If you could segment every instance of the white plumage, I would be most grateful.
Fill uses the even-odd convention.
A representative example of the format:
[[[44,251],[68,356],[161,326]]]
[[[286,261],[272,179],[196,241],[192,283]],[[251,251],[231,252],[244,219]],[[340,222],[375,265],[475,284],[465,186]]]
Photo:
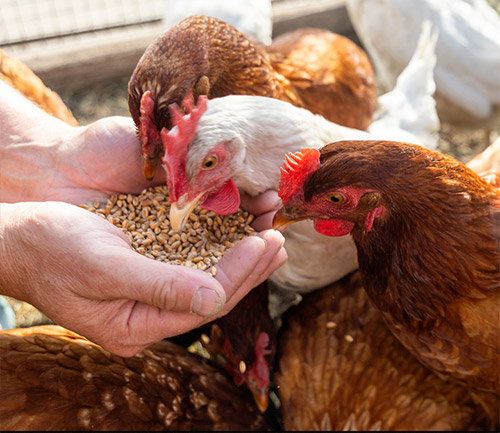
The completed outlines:
[[[428,19],[439,34],[436,48],[437,60],[435,72],[437,108],[440,119],[457,125],[472,127],[485,126],[497,119],[500,111],[500,16],[483,0],[347,0],[347,7],[349,16],[356,32],[373,61],[378,75],[389,89],[394,85],[396,78],[408,62],[415,48],[421,24]]]
[[[500,136],[482,152],[467,163],[467,166],[475,171],[480,174],[488,172],[495,172],[500,173]]]
[[[434,70],[436,62],[435,48],[438,35],[429,21],[423,21],[422,26],[422,31],[414,54],[409,63],[396,80],[396,84],[393,90],[379,97],[377,110],[374,116],[374,122],[369,126],[368,131],[376,136],[392,138],[397,141],[405,141],[423,145],[428,148],[433,149],[437,148],[440,123],[436,110],[436,102],[433,96],[435,92]]]
[[[270,45],[272,41],[272,29],[273,25],[271,0],[242,0],[238,1],[230,0],[167,0],[163,21],[164,25],[168,29],[184,18],[194,15],[203,15],[220,19],[232,25],[245,34],[266,45]]]
[[[231,178],[239,189],[251,195],[256,195],[270,189],[278,190],[280,173],[279,169],[287,152],[294,152],[303,147],[320,148],[326,144],[342,140],[357,140],[384,139],[425,144],[410,131],[401,129],[401,125],[412,126],[414,119],[404,119],[404,115],[413,117],[414,111],[398,110],[399,103],[405,105],[405,91],[415,101],[423,101],[430,117],[436,117],[434,104],[428,102],[428,93],[432,87],[433,41],[430,32],[424,33],[422,39],[422,52],[428,54],[422,58],[430,60],[422,67],[409,66],[414,80],[426,83],[421,86],[403,86],[397,90],[397,104],[388,109],[386,115],[391,117],[391,127],[377,127],[377,122],[386,123],[384,115],[374,122],[372,133],[341,126],[328,121],[324,118],[280,100],[257,96],[233,95],[209,100],[207,110],[201,118],[194,137],[189,146],[186,164],[188,179],[195,177],[202,162],[213,148],[223,143],[231,156],[230,165]],[[303,221],[290,226],[284,233],[286,240],[285,245],[288,255],[288,261],[272,275],[271,280],[281,288],[304,292],[319,288],[337,280],[357,268],[356,249],[350,235],[342,237],[325,237],[316,232],[311,221]],[[421,91],[425,96],[416,98],[415,92]],[[415,106],[416,113],[421,107]],[[429,129],[429,134],[437,132]],[[419,132],[421,127],[417,124]]]

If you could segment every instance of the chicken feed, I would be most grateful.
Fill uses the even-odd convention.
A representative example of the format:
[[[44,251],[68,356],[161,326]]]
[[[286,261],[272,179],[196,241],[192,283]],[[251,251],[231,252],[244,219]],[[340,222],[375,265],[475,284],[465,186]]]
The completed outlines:
[[[168,189],[164,186],[156,186],[144,190],[138,195],[127,194],[113,195],[104,203],[98,202],[83,204],[79,206],[106,219],[120,229],[127,235],[134,250],[148,258],[177,265],[183,265],[209,272],[214,276],[217,270],[215,266],[226,251],[238,241],[250,235],[254,235],[255,231],[250,225],[254,217],[247,212],[240,209],[234,214],[220,216],[210,211],[196,207],[190,216],[182,232],[177,232],[170,227],[169,217],[170,205],[168,198]]]

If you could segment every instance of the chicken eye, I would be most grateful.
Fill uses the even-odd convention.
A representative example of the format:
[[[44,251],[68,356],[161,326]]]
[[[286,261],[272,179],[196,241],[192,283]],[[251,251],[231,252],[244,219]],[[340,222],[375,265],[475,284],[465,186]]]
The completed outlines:
[[[343,204],[345,202],[345,198],[343,195],[336,193],[329,193],[324,197],[330,202],[337,205]]]
[[[203,161],[202,166],[203,169],[212,169],[216,166],[218,161],[216,156],[214,154]]]

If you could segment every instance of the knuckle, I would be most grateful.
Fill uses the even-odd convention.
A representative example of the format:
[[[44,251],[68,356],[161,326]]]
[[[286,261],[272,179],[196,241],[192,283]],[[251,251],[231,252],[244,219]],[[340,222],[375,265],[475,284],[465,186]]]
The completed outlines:
[[[157,278],[153,279],[151,283],[152,297],[152,301],[154,306],[162,309],[169,310],[175,310],[178,306],[178,296],[177,292],[174,288],[172,282],[163,278]]]

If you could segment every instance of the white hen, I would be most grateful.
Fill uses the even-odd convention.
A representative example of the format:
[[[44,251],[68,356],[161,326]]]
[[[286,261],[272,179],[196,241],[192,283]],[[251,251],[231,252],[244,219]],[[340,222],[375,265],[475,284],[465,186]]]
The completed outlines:
[[[273,25],[271,0],[242,0],[238,1],[230,0],[189,0],[185,1],[173,0],[167,0],[163,19],[163,23],[167,29],[172,27],[180,20],[193,15],[203,15],[220,19],[232,25],[246,35],[252,37],[257,41],[266,45],[270,45],[272,41],[272,29]]]
[[[433,104],[428,104],[428,90],[433,88],[431,84],[423,86],[402,86],[396,90],[398,105],[391,105],[386,114],[391,117],[390,127],[384,124],[384,116],[373,124],[374,133],[344,127],[328,121],[324,118],[280,100],[256,96],[234,95],[208,100],[207,111],[201,116],[193,138],[189,144],[186,157],[186,174],[191,190],[200,192],[202,198],[208,188],[213,191],[225,185],[230,178],[239,190],[254,196],[271,189],[278,190],[280,168],[287,152],[294,152],[303,147],[319,148],[329,143],[342,140],[358,140],[381,139],[413,142],[419,144],[425,144],[409,131],[400,129],[400,125],[412,125],[413,119],[397,119],[398,114],[404,117],[409,112],[397,108],[407,91],[413,101],[424,101],[425,108],[429,110],[431,119],[436,116]],[[325,237],[316,232],[311,221],[303,221],[293,225],[284,233],[286,240],[285,245],[288,255],[288,261],[272,275],[271,280],[281,288],[302,292],[314,290],[337,280],[357,268],[356,249],[350,236],[340,237]],[[433,40],[430,32],[423,32],[422,45],[429,44],[428,48],[421,51],[427,54],[414,56],[420,64],[423,59],[427,59],[426,67],[416,67],[410,62],[408,74],[420,82],[419,74],[432,81],[433,55]],[[171,222],[177,220],[179,209],[174,202]],[[425,97],[415,98],[415,90],[422,91]],[[382,122],[382,127],[377,128],[377,122]],[[177,134],[174,127],[170,134]],[[219,156],[216,163],[213,155]]]
[[[439,33],[436,50],[437,60],[435,71],[437,110],[441,120],[462,126],[475,127],[485,126],[496,120],[500,112],[500,16],[483,0],[347,0],[348,13],[355,30],[374,63],[378,75],[389,89],[393,86],[398,75],[407,63],[416,46],[421,23],[425,20],[430,20]]]
[[[379,97],[377,110],[374,116],[374,121],[368,128],[368,132],[376,136],[419,144],[431,149],[437,149],[440,122],[436,110],[436,102],[433,96],[435,91],[434,70],[436,62],[435,48],[438,35],[432,28],[432,24],[425,20],[422,24],[421,34],[414,54],[409,63],[396,80],[396,84],[393,90]]]

